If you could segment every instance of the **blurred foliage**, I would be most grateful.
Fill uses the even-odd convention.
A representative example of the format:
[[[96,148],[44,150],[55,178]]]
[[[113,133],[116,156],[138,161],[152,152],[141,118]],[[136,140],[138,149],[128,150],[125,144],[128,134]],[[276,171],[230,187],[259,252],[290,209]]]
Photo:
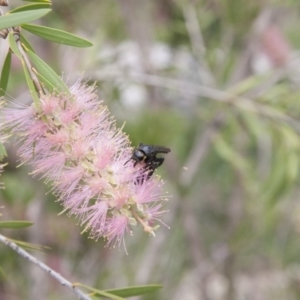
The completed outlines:
[[[87,1],[53,0],[53,12],[42,20],[41,24],[78,34],[92,41],[95,47],[75,51],[64,45],[54,45],[24,33],[39,54],[71,83],[81,76],[89,82],[97,81],[99,94],[116,117],[118,126],[124,124],[133,146],[141,142],[168,146],[172,149],[158,173],[163,175],[167,189],[173,196],[166,207],[165,223],[172,229],[162,226],[156,238],[146,237],[137,231],[126,240],[129,256],[120,251],[103,248],[103,241],[91,241],[65,216],[57,216],[61,209],[52,196],[40,188],[42,181],[34,181],[27,176],[29,170],[22,167],[2,174],[6,189],[1,191],[2,220],[27,219],[35,223],[33,228],[10,232],[9,236],[52,247],[42,255],[49,264],[66,275],[76,274],[75,280],[100,289],[117,288],[129,285],[141,285],[154,282],[163,285],[163,289],[155,294],[137,298],[142,300],[159,299],[202,299],[206,300],[257,299],[299,299],[300,261],[300,237],[299,172],[300,156],[299,55],[300,37],[298,32],[300,8],[299,1],[257,1],[219,0],[212,1],[190,0],[138,1],[131,0],[113,1]],[[7,299],[42,299],[75,299],[50,281],[34,290],[40,278],[27,263],[17,260],[13,253],[1,246],[0,257],[1,266],[0,299]],[[16,98],[24,92],[24,77],[11,75],[7,93],[8,98]],[[280,64],[272,59],[277,50],[286,59]],[[12,70],[16,75],[21,67],[12,59]],[[9,161],[14,159],[15,149],[9,148]],[[4,63],[5,53],[0,51],[0,59]],[[274,37],[274,25],[279,34]],[[205,94],[201,87],[210,88]],[[14,275],[16,269],[22,270]]]

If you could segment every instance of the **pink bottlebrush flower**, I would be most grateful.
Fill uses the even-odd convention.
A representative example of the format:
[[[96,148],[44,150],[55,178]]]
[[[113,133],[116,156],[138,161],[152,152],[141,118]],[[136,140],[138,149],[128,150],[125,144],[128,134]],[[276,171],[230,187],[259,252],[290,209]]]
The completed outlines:
[[[166,197],[162,190],[163,182],[155,176],[141,182],[140,178],[145,175],[142,166],[138,165],[134,167],[130,160],[132,152],[128,138],[121,129],[116,128],[114,119],[103,104],[97,97],[94,86],[89,86],[79,81],[70,88],[70,95],[57,93],[41,96],[39,106],[33,104],[29,107],[16,109],[3,109],[2,118],[3,127],[0,132],[8,131],[18,137],[22,143],[19,149],[19,154],[22,162],[30,162],[33,168],[33,174],[37,174],[52,184],[52,190],[67,211],[69,215],[75,215],[84,230],[89,231],[92,238],[104,237],[107,241],[108,246],[123,245],[125,232],[132,232],[131,228],[141,223],[145,231],[153,235],[157,228],[155,221],[161,222],[160,217],[165,211],[161,210]]]
[[[108,203],[105,201],[100,201],[102,200],[98,201],[93,205],[92,205],[85,209],[81,209],[81,225],[85,227],[84,231],[90,229],[92,230],[92,235],[95,236],[101,236],[101,235],[104,231],[107,214],[109,207],[108,208]]]
[[[121,243],[123,243],[126,252],[126,247],[124,241],[124,237],[125,233],[129,231],[129,217],[128,217],[124,215],[116,215],[106,221],[104,228],[99,233],[100,236],[104,236],[107,240],[107,246],[110,246],[115,247],[116,244],[120,247]]]

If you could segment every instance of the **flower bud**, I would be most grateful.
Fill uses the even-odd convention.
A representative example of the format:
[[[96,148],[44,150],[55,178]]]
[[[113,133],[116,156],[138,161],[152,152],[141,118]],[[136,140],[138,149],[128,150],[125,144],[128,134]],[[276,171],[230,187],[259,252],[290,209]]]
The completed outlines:
[[[9,30],[5,28],[5,29],[0,30],[0,37],[4,39],[6,39],[7,35],[8,37]]]
[[[0,6],[8,6],[8,0],[0,0]]]

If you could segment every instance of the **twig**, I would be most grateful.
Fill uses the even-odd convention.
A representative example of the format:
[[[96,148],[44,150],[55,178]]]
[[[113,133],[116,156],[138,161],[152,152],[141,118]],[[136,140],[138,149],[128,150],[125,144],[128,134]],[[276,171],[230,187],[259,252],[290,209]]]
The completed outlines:
[[[19,25],[14,27],[5,29],[7,33],[4,33],[3,38],[7,37],[8,32],[12,32],[14,36],[18,49],[19,50],[23,60],[29,73],[32,80],[35,85],[38,92],[40,96],[44,95],[45,94],[43,90],[42,86],[38,78],[34,72],[31,64],[20,40],[20,29]],[[8,0],[4,0],[2,1],[0,0],[0,5],[3,5],[8,6]],[[0,8],[0,16],[2,16],[3,12]]]
[[[40,96],[44,95],[45,94],[38,78],[34,72],[31,64],[29,59],[28,58],[26,53],[23,48],[22,44],[20,40],[20,34],[17,30],[13,29],[14,37],[15,37],[16,43],[21,54],[28,71],[32,80],[35,85]]]
[[[4,236],[0,234],[0,241],[12,249],[18,254],[26,259],[39,267],[46,272],[60,283],[61,283],[61,285],[66,287],[75,293],[78,297],[78,299],[83,300],[91,300],[91,298],[76,287],[72,285],[72,283],[67,280],[58,273],[43,263],[23,249],[16,244],[14,243]]]

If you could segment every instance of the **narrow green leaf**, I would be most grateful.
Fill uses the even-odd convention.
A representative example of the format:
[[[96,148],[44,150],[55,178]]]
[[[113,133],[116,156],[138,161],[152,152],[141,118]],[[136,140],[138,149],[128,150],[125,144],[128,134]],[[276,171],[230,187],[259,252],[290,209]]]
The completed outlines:
[[[39,97],[37,93],[34,85],[27,68],[23,58],[19,50],[12,32],[10,32],[8,37],[10,48],[12,49],[13,53],[17,55],[20,59],[22,63],[23,68],[27,84],[29,88],[29,90],[34,102],[35,102],[37,105],[39,101]]]
[[[39,73],[37,73],[37,75],[39,79],[45,86],[49,91],[51,91],[55,90],[55,86],[54,86],[44,77]]]
[[[250,175],[251,173],[251,168],[249,162],[239,153],[238,153],[236,149],[221,136],[218,136],[214,141],[214,146],[216,150],[220,157],[227,161],[231,164],[237,169],[241,171],[242,174],[246,175]]]
[[[62,44],[78,47],[89,47],[93,45],[93,44],[85,39],[82,38],[70,33],[60,30],[48,27],[38,25],[28,24],[24,24],[23,23],[22,28],[38,36],[51,41]]]
[[[43,77],[53,86],[55,87],[55,89],[61,92],[64,92],[69,94],[69,90],[68,88],[60,77],[55,73],[53,69],[49,66],[40,58],[35,54],[29,50],[27,50],[27,53],[31,60],[35,66],[38,72]]]
[[[119,296],[127,298],[128,297],[137,296],[146,294],[151,293],[157,290],[162,288],[162,285],[158,285],[154,284],[153,285],[137,286],[130,287],[118,289],[109,290],[105,290],[105,292]]]
[[[0,30],[7,28],[8,28],[26,23],[31,22],[42,17],[47,14],[52,10],[50,9],[40,9],[36,10],[20,12],[15,13],[2,16],[1,15],[0,22]]]
[[[27,68],[23,60],[22,59],[22,64],[24,73],[29,90],[30,93],[33,100],[36,105],[38,105],[39,101],[39,96],[37,92],[34,84],[31,78]]]
[[[19,246],[27,250],[29,250],[38,252],[43,253],[43,250],[46,250],[51,248],[46,246],[35,244],[34,244],[22,241],[9,238],[9,240],[15,243]]]
[[[107,291],[99,290],[89,286],[81,284],[82,283],[75,283],[74,286],[79,286],[84,288],[91,292],[93,292],[93,296],[99,296],[97,295],[104,297],[116,300],[124,300],[124,298],[118,296],[113,294],[108,293]]]
[[[32,46],[31,45],[24,36],[25,35],[20,34],[20,39],[22,44],[28,49],[32,52],[35,53],[35,52]]]
[[[42,3],[30,4],[18,7],[14,9],[9,12],[10,14],[12,13],[16,13],[18,12],[31,10],[44,9],[51,8],[51,3],[45,2]]]
[[[4,95],[7,89],[8,82],[9,78],[11,62],[11,51],[8,51],[8,52],[5,59],[2,70],[0,80],[0,97]]]
[[[264,80],[269,79],[269,78],[271,74],[269,73],[264,73],[262,76],[261,74],[247,77],[246,79],[240,82],[226,90],[228,92],[235,95],[241,95],[252,89],[256,87],[264,81]]]
[[[20,60],[23,60],[22,56],[20,52],[16,43],[15,38],[13,32],[10,32],[8,36],[9,45],[14,54],[17,55]]]
[[[20,240],[16,240],[11,238],[6,237],[7,240],[16,244],[26,250],[30,251],[34,251],[40,253],[44,253],[46,249],[47,250],[51,249],[50,247],[42,245],[36,244],[34,244],[26,242]]]
[[[34,224],[33,222],[25,221],[0,221],[0,228],[7,228],[14,229],[25,228],[33,225]]]

